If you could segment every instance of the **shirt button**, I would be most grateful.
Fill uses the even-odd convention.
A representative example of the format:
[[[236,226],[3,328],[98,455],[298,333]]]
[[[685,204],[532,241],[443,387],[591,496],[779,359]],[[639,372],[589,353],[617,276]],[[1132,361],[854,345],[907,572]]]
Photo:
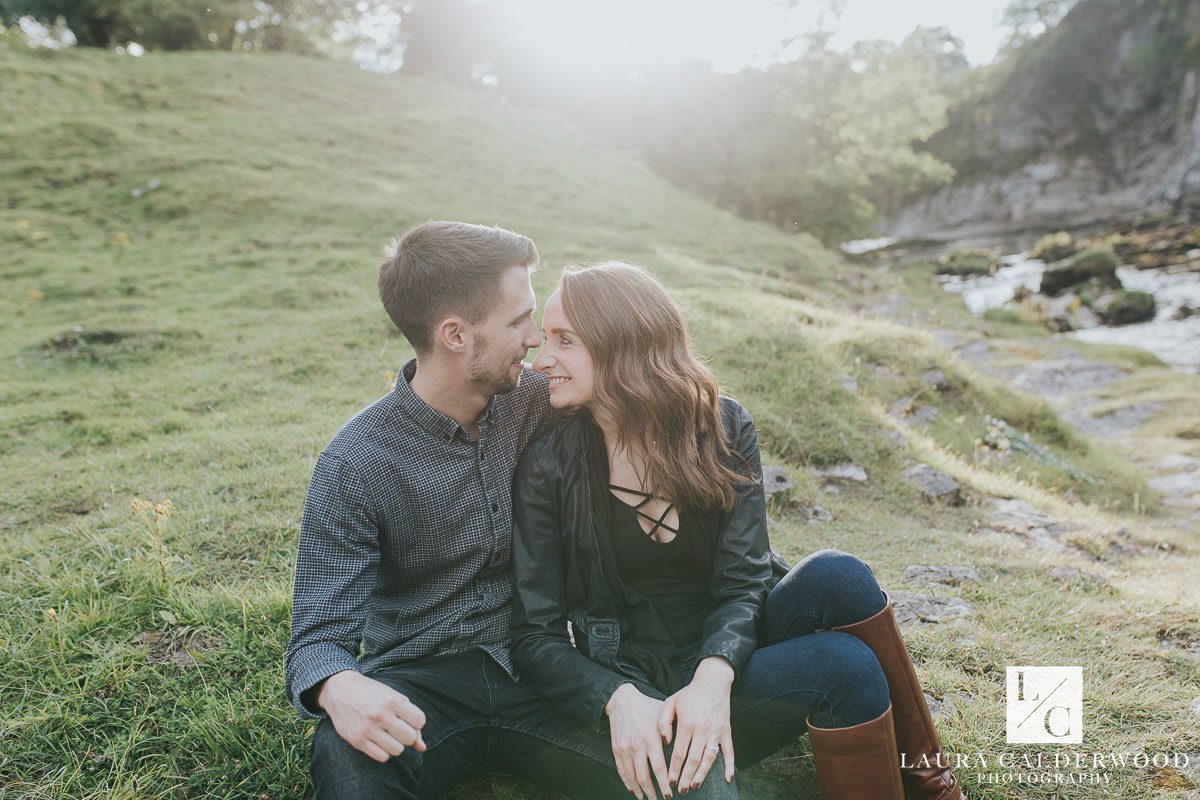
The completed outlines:
[[[494,513],[498,512],[499,508],[498,504],[494,502],[491,505],[491,509],[493,513]]]

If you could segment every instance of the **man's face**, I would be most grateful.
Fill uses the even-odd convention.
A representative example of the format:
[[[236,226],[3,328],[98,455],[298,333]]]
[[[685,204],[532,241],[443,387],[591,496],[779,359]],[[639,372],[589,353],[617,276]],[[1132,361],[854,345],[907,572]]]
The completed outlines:
[[[510,392],[518,386],[524,359],[530,350],[541,343],[534,315],[536,301],[527,267],[519,266],[506,271],[498,284],[495,297],[487,317],[471,327],[468,352],[467,367],[471,383],[488,395]]]

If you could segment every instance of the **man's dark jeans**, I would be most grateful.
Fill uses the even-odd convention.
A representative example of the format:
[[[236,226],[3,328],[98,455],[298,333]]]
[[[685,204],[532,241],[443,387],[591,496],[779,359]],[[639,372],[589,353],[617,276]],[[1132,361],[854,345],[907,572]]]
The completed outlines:
[[[409,750],[381,765],[344,743],[328,720],[322,722],[314,739],[313,774],[318,798],[390,798],[397,800],[437,797],[463,778],[486,772],[516,775],[575,798],[629,798],[618,776],[607,731],[589,727],[551,705],[523,683],[515,682],[482,651],[470,651],[401,665],[370,675],[405,694],[426,713],[425,754]],[[750,766],[806,733],[806,717],[819,727],[848,727],[876,718],[889,707],[887,684],[874,654],[855,636],[824,630],[868,618],[883,608],[884,597],[869,568],[855,557],[827,549],[800,561],[767,597],[762,639],[731,693],[731,719],[737,769]],[[702,787],[687,797],[709,799],[737,797],[737,787],[725,784],[719,759]]]

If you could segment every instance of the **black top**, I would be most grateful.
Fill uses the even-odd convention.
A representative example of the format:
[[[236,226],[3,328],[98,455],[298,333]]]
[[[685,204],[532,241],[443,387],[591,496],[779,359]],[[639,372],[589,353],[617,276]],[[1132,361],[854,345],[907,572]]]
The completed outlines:
[[[713,608],[709,588],[709,575],[705,574],[687,538],[700,534],[691,515],[680,513],[678,530],[665,523],[671,506],[659,517],[647,515],[641,508],[651,499],[645,493],[622,487],[610,486],[615,489],[646,498],[636,505],[627,504],[611,493],[611,530],[617,566],[622,582],[651,602],[672,640],[681,648],[701,640],[704,620]],[[658,542],[651,535],[660,528],[676,534],[669,542]],[[639,523],[639,515],[652,523],[649,534]]]

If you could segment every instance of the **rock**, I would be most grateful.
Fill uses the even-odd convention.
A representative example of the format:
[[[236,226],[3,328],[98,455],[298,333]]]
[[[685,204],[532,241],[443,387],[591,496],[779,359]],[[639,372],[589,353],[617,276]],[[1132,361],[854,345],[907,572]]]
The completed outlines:
[[[1121,284],[1116,274],[1117,262],[1114,256],[1106,250],[1090,249],[1049,265],[1043,273],[1039,292],[1052,296],[1057,295],[1068,289],[1082,284],[1093,283],[1099,286],[1114,288],[1120,288]]]
[[[1159,462],[1158,467],[1165,471],[1195,471],[1200,469],[1200,459],[1180,453],[1176,453],[1167,456]]]
[[[1191,306],[1187,304],[1182,304],[1175,312],[1172,316],[1172,320],[1177,321],[1181,321],[1187,319],[1196,314],[1200,313],[1200,309]]]
[[[1200,696],[1196,696],[1190,703],[1188,708],[1191,713],[1196,715],[1200,715]]]
[[[763,486],[765,495],[768,499],[777,493],[786,491],[794,488],[794,482],[789,473],[785,468],[778,466],[763,466]]]
[[[936,407],[915,403],[915,397],[905,397],[893,402],[890,411],[892,417],[903,423],[914,423],[920,425],[927,424],[937,418],[939,412]]]
[[[903,473],[904,477],[916,484],[925,499],[939,501],[958,506],[962,501],[959,484],[950,476],[926,464],[917,464],[906,469]]]
[[[1067,258],[1075,254],[1079,248],[1071,234],[1064,231],[1059,231],[1054,233],[1044,235],[1037,241],[1029,253],[1030,259],[1038,259],[1047,263],[1056,262]]]
[[[1046,513],[1040,511],[1026,501],[1015,498],[1011,499],[995,498],[989,503],[989,518],[975,528],[977,532],[983,532],[1015,535],[1040,548],[1055,552],[1067,552],[1071,549],[1062,540],[1064,535],[1080,530],[1079,526],[1057,521]]]
[[[963,276],[988,275],[994,273],[1000,265],[993,255],[985,251],[968,249],[952,251],[940,257],[936,264],[936,270],[938,274],[945,274]]]
[[[807,524],[814,524],[832,521],[833,517],[832,513],[823,507],[817,506],[810,506],[802,509],[801,514]]]
[[[950,388],[950,385],[945,374],[942,370],[935,367],[923,372],[919,376],[922,382],[930,386],[939,391],[944,391]]]
[[[1189,630],[1165,627],[1157,629],[1156,636],[1160,650],[1181,651],[1190,658],[1200,659],[1200,635]]]
[[[972,566],[945,566],[911,565],[905,568],[902,578],[903,582],[914,585],[926,587],[935,586],[959,586],[965,583],[979,581],[979,575],[977,569]]]
[[[1107,323],[1115,326],[1140,323],[1153,320],[1156,313],[1156,304],[1153,294],[1143,291],[1119,290],[1110,297],[1104,298],[1105,302],[1097,301],[1094,306],[1101,318]]]
[[[867,315],[873,317],[889,317],[897,314],[908,307],[910,304],[908,297],[898,292],[892,291],[885,296],[882,302],[874,306],[867,310]]]
[[[1069,410],[1063,412],[1063,417],[1084,432],[1094,435],[1111,436],[1130,432],[1139,427],[1165,406],[1163,402],[1144,402],[1129,405],[1100,415],[1092,416],[1088,414]]]
[[[990,359],[990,348],[987,342],[982,340],[975,340],[956,348],[955,351],[959,357],[969,362],[976,363]]]
[[[1103,577],[1094,573],[1084,571],[1074,567],[1062,566],[1053,566],[1048,570],[1051,576],[1067,584],[1090,584],[1105,587],[1109,585],[1107,580]]]
[[[933,720],[938,721],[942,720],[948,717],[957,715],[958,711],[954,704],[947,698],[939,700],[927,692],[923,692],[923,695]]]
[[[845,373],[841,376],[842,386],[848,391],[852,393],[857,393],[858,389],[857,381],[850,375]]]
[[[1034,361],[1025,366],[1012,380],[1012,385],[1016,388],[1044,396],[1062,395],[1085,390],[1094,390],[1126,376],[1125,371],[1103,362],[1072,355],[1063,358]]]
[[[975,611],[973,606],[961,598],[924,595],[901,591],[888,591],[892,601],[897,622],[902,625],[918,622],[935,624],[955,619],[973,616]]]
[[[1181,496],[1200,493],[1200,477],[1187,473],[1178,472],[1170,474],[1151,478],[1147,480],[1147,484],[1154,489],[1167,495],[1176,495]]]
[[[868,476],[864,469],[858,465],[851,462],[845,462],[836,465],[814,469],[813,473],[818,478],[828,481],[844,482],[849,481],[861,483],[867,482]]]
[[[1048,297],[1040,294],[1028,301],[1041,318],[1055,331],[1062,332],[1101,326],[1102,322],[1101,318],[1082,302],[1079,296],[1071,291],[1055,297]]]

